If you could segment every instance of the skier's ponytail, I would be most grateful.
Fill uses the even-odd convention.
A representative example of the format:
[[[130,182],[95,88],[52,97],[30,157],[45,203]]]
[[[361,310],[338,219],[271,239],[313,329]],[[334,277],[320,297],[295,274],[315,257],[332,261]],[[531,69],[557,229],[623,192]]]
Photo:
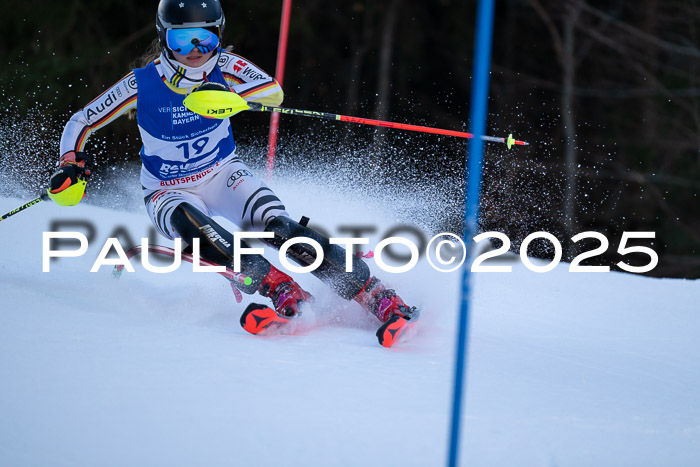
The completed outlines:
[[[151,62],[159,57],[161,53],[161,46],[158,38],[155,38],[147,48],[143,55],[132,62],[130,66],[131,69],[139,68],[143,68]],[[132,120],[136,119],[137,112],[136,108],[128,110],[127,115],[128,119]]]

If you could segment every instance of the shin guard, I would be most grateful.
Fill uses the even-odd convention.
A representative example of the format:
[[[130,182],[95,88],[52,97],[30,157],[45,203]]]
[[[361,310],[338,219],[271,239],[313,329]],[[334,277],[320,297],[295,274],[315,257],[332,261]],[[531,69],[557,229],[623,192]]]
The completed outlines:
[[[363,288],[370,278],[369,268],[365,262],[358,258],[352,256],[352,272],[346,272],[346,250],[341,246],[330,243],[329,239],[315,231],[287,217],[275,217],[267,225],[265,231],[274,233],[274,238],[262,240],[278,250],[287,240],[297,237],[306,237],[314,240],[321,245],[324,257],[323,261],[320,265],[312,274],[328,285],[338,294],[347,300],[353,300]],[[287,256],[302,266],[309,266],[317,259],[316,250],[308,244],[298,243],[287,249]]]
[[[233,235],[189,203],[183,202],[174,209],[170,220],[171,224],[179,236],[191,246],[195,237],[200,239],[201,257],[216,264],[232,268],[233,256]],[[241,272],[252,279],[251,285],[235,284],[244,293],[252,294],[256,292],[263,280],[270,270],[271,265],[262,255],[241,255]],[[240,246],[247,247],[242,241]]]

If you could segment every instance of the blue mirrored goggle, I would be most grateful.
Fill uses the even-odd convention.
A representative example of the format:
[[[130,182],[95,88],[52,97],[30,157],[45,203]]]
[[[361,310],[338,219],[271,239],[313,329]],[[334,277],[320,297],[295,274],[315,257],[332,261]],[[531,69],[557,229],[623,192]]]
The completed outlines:
[[[202,53],[208,53],[216,49],[219,43],[219,39],[218,35],[204,28],[186,28],[184,29],[168,29],[166,33],[166,38],[167,46],[173,51],[183,55],[188,55],[192,50],[196,48]]]

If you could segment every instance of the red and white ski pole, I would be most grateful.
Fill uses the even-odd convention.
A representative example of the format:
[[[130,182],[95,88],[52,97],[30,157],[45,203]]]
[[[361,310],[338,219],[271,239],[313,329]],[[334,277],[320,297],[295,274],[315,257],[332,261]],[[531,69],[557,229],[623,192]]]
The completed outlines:
[[[272,107],[253,102],[248,102],[251,111],[271,112],[296,116],[301,116],[331,120],[347,122],[365,125],[379,126],[396,129],[451,136],[466,138],[474,138],[474,134],[465,132],[408,124],[379,120],[315,111],[304,110],[280,107]],[[524,141],[514,139],[511,133],[506,137],[483,136],[479,137],[484,141],[502,143],[509,149],[514,145],[520,145],[525,146],[530,144]]]
[[[423,126],[356,117],[317,111],[304,110],[281,107],[268,106],[255,102],[247,102],[237,94],[229,90],[223,85],[216,83],[207,83],[188,95],[184,101],[184,105],[190,110],[205,117],[222,119],[227,118],[247,110],[316,118],[398,129],[466,138],[474,138],[475,134],[464,132]],[[527,146],[528,142],[517,140],[510,133],[507,137],[479,136],[482,140],[490,142],[503,143],[510,149],[514,145]]]

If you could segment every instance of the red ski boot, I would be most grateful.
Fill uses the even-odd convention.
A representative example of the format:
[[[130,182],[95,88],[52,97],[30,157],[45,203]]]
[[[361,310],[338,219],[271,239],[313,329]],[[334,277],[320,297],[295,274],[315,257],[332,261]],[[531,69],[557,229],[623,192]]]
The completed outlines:
[[[390,347],[400,340],[415,323],[419,315],[417,307],[408,307],[393,289],[387,289],[376,277],[371,277],[355,299],[361,305],[384,323],[376,332],[380,344],[386,347]]]
[[[306,292],[289,276],[271,265],[271,270],[263,280],[258,290],[261,295],[272,299],[274,309],[264,305],[250,304],[243,313],[240,320],[241,326],[247,331],[253,334],[257,334],[274,324],[279,325],[284,324],[299,313],[299,308],[302,303],[312,301],[312,296]]]
[[[271,298],[276,311],[279,315],[289,317],[295,316],[299,311],[299,307],[301,303],[311,301],[312,297],[305,291],[289,276],[273,266],[271,266],[271,270],[263,280],[258,291],[261,295]]]

